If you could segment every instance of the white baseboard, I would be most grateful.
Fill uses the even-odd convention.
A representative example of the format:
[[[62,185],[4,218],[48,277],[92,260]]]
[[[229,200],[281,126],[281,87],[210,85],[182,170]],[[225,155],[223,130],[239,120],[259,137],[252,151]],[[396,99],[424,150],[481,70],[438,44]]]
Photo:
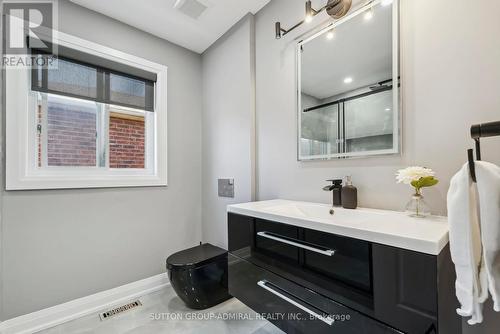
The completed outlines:
[[[169,285],[167,274],[160,274],[155,276],[81,298],[25,315],[10,319],[0,323],[0,333],[5,334],[24,334],[33,333],[100,311],[115,305],[159,290]]]

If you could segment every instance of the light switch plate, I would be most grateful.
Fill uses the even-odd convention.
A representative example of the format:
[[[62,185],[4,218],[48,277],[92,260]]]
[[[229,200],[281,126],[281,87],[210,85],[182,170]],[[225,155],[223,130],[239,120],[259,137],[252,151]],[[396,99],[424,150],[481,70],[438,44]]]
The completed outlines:
[[[224,179],[218,179],[218,195],[219,197],[223,197],[234,198],[234,179],[231,179],[228,178]]]

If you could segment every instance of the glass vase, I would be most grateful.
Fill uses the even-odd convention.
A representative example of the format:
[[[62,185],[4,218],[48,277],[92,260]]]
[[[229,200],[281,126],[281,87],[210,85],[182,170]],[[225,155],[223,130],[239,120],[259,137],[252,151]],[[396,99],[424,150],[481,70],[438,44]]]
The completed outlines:
[[[421,218],[427,217],[431,214],[430,209],[430,208],[426,202],[425,202],[424,198],[421,193],[417,192],[413,194],[410,200],[407,204],[406,207],[406,211],[410,217]]]

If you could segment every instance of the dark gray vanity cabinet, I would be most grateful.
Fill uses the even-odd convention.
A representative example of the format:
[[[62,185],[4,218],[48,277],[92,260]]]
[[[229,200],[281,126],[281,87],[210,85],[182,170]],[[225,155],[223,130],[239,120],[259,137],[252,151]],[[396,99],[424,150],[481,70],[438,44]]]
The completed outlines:
[[[454,313],[458,303],[454,295],[454,282],[455,276],[448,247],[436,256],[411,251],[295,226],[229,213],[228,217],[229,265],[229,293],[257,312],[267,315],[270,321],[288,333],[363,333],[461,334],[461,319]]]
[[[454,290],[455,274],[451,259],[449,247],[444,248],[442,252],[436,256],[375,244],[373,244],[374,306],[375,316],[382,321],[388,322],[408,333],[461,333],[461,323],[455,311],[458,306]]]

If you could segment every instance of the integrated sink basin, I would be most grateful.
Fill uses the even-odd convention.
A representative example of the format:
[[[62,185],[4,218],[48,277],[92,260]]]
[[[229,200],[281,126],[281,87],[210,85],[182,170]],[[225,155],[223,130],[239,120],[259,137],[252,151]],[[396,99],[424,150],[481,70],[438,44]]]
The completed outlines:
[[[401,212],[361,208],[354,210],[332,207],[326,204],[313,203],[278,199],[274,200],[228,205],[228,212],[254,217],[340,235],[415,251],[433,255],[437,255],[448,244],[448,225],[446,217],[436,216],[425,218],[413,218]]]
[[[274,214],[289,216],[306,218],[307,219],[346,222],[353,222],[373,218],[373,214],[378,214],[372,212],[368,213],[364,210],[347,210],[339,208],[335,208],[325,204],[285,201],[286,203],[279,204],[267,207],[266,210]]]

